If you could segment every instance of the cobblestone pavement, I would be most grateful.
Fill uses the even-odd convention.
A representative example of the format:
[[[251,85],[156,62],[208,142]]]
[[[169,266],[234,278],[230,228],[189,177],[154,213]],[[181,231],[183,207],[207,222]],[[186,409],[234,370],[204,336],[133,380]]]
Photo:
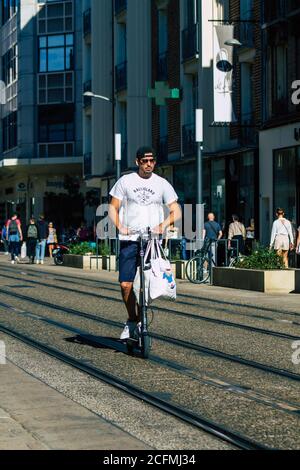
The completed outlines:
[[[195,286],[183,281],[178,282],[178,299],[176,303],[161,301],[155,302],[151,330],[155,335],[151,357],[147,362],[122,353],[117,342],[122,322],[127,319],[117,283],[117,273],[110,272],[89,273],[74,269],[54,266],[49,262],[43,266],[17,265],[11,266],[2,255],[0,259],[0,323],[23,333],[130,382],[148,392],[169,400],[252,440],[274,448],[294,449],[300,446],[299,424],[300,398],[299,390],[300,368],[291,358],[296,356],[293,347],[300,336],[300,308],[298,294],[282,296],[204,286]],[[141,448],[166,449],[225,449],[229,445],[199,430],[165,414],[63,364],[1,333],[0,340],[5,342],[9,360],[67,397],[108,421]],[[99,347],[104,338],[113,340],[117,347]],[[255,365],[277,368],[275,374]],[[91,336],[93,341],[84,341],[81,332]],[[192,347],[186,348],[184,341],[192,342]],[[167,340],[174,338],[178,343]],[[238,359],[246,361],[243,365]]]

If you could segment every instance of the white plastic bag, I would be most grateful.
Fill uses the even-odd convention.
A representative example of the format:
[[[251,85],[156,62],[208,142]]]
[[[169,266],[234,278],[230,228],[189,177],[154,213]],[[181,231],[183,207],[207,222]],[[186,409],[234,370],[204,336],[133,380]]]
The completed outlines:
[[[26,258],[27,254],[27,251],[26,242],[23,242],[21,249],[21,253],[20,255],[22,259]]]
[[[171,267],[170,261],[166,259],[162,248],[158,240],[154,240],[156,253],[153,259],[151,259],[152,276],[150,277],[150,281],[149,292],[151,300],[153,300],[160,297],[164,297],[175,300],[176,298],[176,283],[172,272]]]
[[[145,297],[146,305],[148,305],[155,299],[159,297],[166,297],[175,300],[176,298],[176,283],[171,268],[170,262],[166,259],[161,246],[158,240],[151,240],[148,244],[145,253],[145,268],[144,272],[145,280]],[[133,287],[138,303],[140,299],[140,268],[138,268],[135,278]]]

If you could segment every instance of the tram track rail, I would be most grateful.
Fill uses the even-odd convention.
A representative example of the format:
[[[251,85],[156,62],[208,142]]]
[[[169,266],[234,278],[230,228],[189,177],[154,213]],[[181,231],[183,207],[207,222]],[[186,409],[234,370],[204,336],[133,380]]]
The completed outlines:
[[[225,320],[208,317],[191,313],[174,310],[165,307],[157,306],[150,306],[153,310],[169,314],[192,319],[198,321],[202,321],[227,327],[236,328],[247,331],[289,340],[294,341],[300,340],[300,336],[266,329],[229,321]],[[79,291],[78,290],[64,287],[50,284],[44,282],[26,279],[23,276],[20,281],[49,288],[82,295],[115,302],[123,304],[122,299],[91,292]],[[5,276],[16,281],[16,276]],[[6,293],[4,291],[0,287],[0,292]]]
[[[243,308],[251,310],[259,310],[276,314],[283,314],[300,317],[300,312],[291,311],[267,307],[261,305],[247,304],[236,302],[230,302],[226,300],[222,300],[189,294],[178,293],[178,298],[176,302],[182,304],[186,304],[179,298],[188,298],[202,302],[204,301],[215,304],[226,305]],[[25,272],[34,277],[39,277],[42,275],[51,279],[81,285],[86,285],[87,281],[101,286],[105,285],[110,286],[105,289],[109,290],[119,292],[119,288],[113,282],[95,279],[86,278],[81,278],[78,276],[64,275],[56,273],[48,274],[44,271],[36,270],[35,268],[34,273],[31,269]],[[1,269],[6,271],[15,273],[16,272],[15,268],[5,267],[2,264]],[[186,305],[195,306],[195,304],[187,302]],[[257,316],[257,318],[270,319],[269,317],[263,317]],[[27,265],[18,264],[18,266],[22,267]],[[71,281],[66,281],[67,278]],[[238,315],[241,315],[240,311]]]
[[[208,385],[239,396],[243,395],[246,398],[257,403],[262,404],[292,415],[300,414],[300,404],[290,402],[273,397],[236,383],[230,382],[218,376],[210,374],[203,377],[198,371],[186,365],[155,355],[152,352],[148,360],[166,368],[174,371],[182,376],[185,376],[203,385]],[[37,320],[49,325],[72,333],[78,335],[73,342],[84,344],[90,344],[97,347],[106,347],[129,355],[126,345],[122,341],[104,337],[95,336],[81,329],[53,319],[46,316],[43,316],[19,309],[0,301],[0,307],[13,310],[13,313],[18,314],[26,318]],[[118,326],[114,324],[108,326]]]
[[[136,386],[127,381],[123,380],[84,361],[81,361],[53,347],[51,347],[0,323],[0,331],[20,341],[29,346],[34,348],[91,376],[113,387],[164,412],[175,417],[240,449],[247,450],[270,450],[271,448],[254,441],[219,424],[207,419],[200,415],[173,403],[169,400],[160,398]],[[70,331],[73,328],[69,327]]]
[[[290,371],[261,363],[230,354],[187,341],[151,332],[150,336],[154,339],[186,349],[188,349],[203,354],[219,358],[242,365],[296,381],[300,381],[300,374],[296,374]],[[123,326],[123,323],[105,318],[100,316],[76,310],[72,308],[51,304],[51,302],[45,301],[14,292],[8,292],[0,288],[0,292],[8,296],[22,300],[24,300],[37,305],[45,307],[74,316],[94,321],[94,322],[120,328]],[[8,305],[0,301],[0,306],[7,307]]]

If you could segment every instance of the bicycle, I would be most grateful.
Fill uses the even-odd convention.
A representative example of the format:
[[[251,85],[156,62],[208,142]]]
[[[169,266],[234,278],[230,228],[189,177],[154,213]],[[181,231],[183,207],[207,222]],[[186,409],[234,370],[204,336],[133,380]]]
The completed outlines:
[[[188,262],[186,266],[186,276],[189,281],[195,284],[201,284],[207,282],[211,276],[211,272],[213,265],[216,266],[215,262],[213,258],[211,250],[212,240],[208,239],[205,239],[202,248],[195,252],[195,256],[191,258]]]
[[[145,242],[149,242],[152,236],[149,226],[145,231],[143,230],[133,232],[139,234],[139,239],[138,237],[139,245],[140,267],[140,281],[139,304],[141,319],[140,324],[137,325],[131,337],[126,340],[127,348],[129,353],[132,354],[136,352],[136,348],[141,355],[146,360],[149,356],[152,344],[152,341],[148,331],[148,320],[147,307],[145,295],[145,278],[144,274],[145,266]]]

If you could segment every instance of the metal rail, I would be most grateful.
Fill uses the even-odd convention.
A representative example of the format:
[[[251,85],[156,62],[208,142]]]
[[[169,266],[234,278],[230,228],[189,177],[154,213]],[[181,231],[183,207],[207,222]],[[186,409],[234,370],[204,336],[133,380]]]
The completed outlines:
[[[166,400],[157,397],[133,385],[82,361],[76,359],[58,350],[26,336],[25,335],[5,326],[0,325],[0,330],[4,333],[61,361],[81,371],[126,393],[169,414],[206,432],[243,450],[270,450],[270,448],[249,439],[238,433],[233,432],[225,427],[204,418]]]
[[[151,337],[177,346],[220,358],[257,369],[293,380],[300,381],[300,375],[284,369],[281,369],[263,364],[258,362],[249,360],[236,356],[216,350],[193,343],[178,339],[152,333],[151,332]],[[85,313],[66,307],[54,305],[49,302],[36,299],[20,294],[14,292],[10,293],[0,288],[0,292],[4,293],[5,295],[24,300],[56,310],[87,319],[100,323],[119,328],[124,325],[121,323],[91,314]],[[0,305],[7,307],[7,305],[0,301]]]
[[[285,339],[294,341],[296,340],[300,340],[300,336],[269,330],[252,326],[209,317],[206,317],[201,314],[200,316],[192,313],[173,310],[163,307],[157,307],[153,306],[152,309],[161,312],[169,313],[170,314],[194,319],[198,321],[201,321],[244,330],[262,334],[270,336],[279,337]],[[23,278],[22,281],[29,283],[36,284],[50,288],[54,289],[61,290],[83,295],[95,297],[117,302],[122,304],[122,300],[118,298],[114,298],[91,292],[80,291],[73,289],[50,284],[44,283],[40,281],[29,280]],[[14,280],[17,278],[14,276],[5,276]],[[0,288],[0,292],[6,293],[4,292]]]

